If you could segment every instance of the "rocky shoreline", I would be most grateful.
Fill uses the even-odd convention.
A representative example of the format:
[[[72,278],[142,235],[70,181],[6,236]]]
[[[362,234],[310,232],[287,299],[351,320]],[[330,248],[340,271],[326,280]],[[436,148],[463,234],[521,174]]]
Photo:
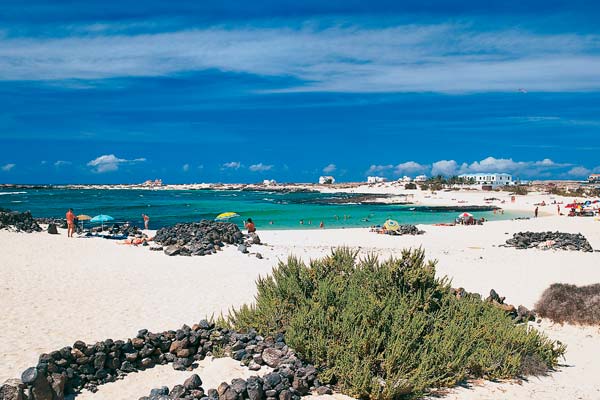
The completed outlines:
[[[29,233],[36,232],[40,232],[42,229],[36,220],[29,211],[19,212],[0,208],[0,230],[2,229],[13,230],[17,232],[24,232]]]
[[[387,198],[397,197],[397,196],[386,194],[338,194],[338,195],[325,198],[312,199],[308,199],[295,201],[295,203],[302,204],[371,204],[369,205],[388,204],[380,200]],[[405,204],[410,204],[407,201]]]

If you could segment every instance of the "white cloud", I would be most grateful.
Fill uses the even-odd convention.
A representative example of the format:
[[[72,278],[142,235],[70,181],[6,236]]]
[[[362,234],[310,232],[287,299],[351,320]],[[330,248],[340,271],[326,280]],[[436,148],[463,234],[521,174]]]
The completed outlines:
[[[146,161],[145,158],[130,159],[132,160],[118,158],[113,154],[109,155],[104,155],[100,156],[95,159],[88,162],[87,165],[91,167],[93,172],[100,173],[110,172],[118,170],[120,165],[125,164],[133,164]]]
[[[393,168],[394,166],[390,164],[388,165],[371,165],[365,174],[368,175],[378,174],[387,172]]]
[[[335,164],[332,163],[324,167],[322,171],[327,174],[335,172],[337,168]]]
[[[425,172],[429,167],[428,165],[423,165],[413,161],[409,161],[396,165],[393,172],[397,175],[408,174],[410,175],[415,174],[420,174]]]
[[[223,163],[222,168],[227,169],[234,169],[236,170],[240,168],[241,167],[241,163],[237,161],[233,161],[231,162]]]
[[[343,26],[328,26],[317,21],[298,28],[280,27],[253,28],[249,27],[226,28],[220,27],[134,35],[114,34],[110,29],[87,32],[73,29],[70,36],[52,38],[3,36],[0,40],[0,80],[47,80],[100,79],[127,76],[164,76],[181,72],[213,69],[229,72],[273,76],[290,76],[305,84],[282,89],[296,91],[379,92],[402,92],[425,91],[448,92],[513,91],[523,87],[528,91],[571,91],[596,90],[600,88],[600,55],[598,51],[599,36],[594,34],[546,34],[513,29],[479,32],[467,25],[455,24],[420,25],[412,24],[389,26],[378,28],[352,25],[352,21]]]
[[[183,172],[188,172],[190,167],[191,166],[187,163],[183,165],[182,168]]]
[[[73,162],[63,160],[57,160],[54,164],[55,167],[59,167],[69,165],[73,164],[71,163]]]
[[[12,170],[12,169],[17,165],[13,163],[9,163],[0,167],[0,171],[1,170],[4,172],[8,172]]]
[[[592,171],[586,168],[581,166],[576,166],[578,167],[574,167],[566,173],[570,176],[577,177],[587,177]]]
[[[273,165],[266,165],[262,163],[257,163],[259,164],[254,164],[249,166],[249,170],[253,172],[263,172],[271,170],[273,167]]]
[[[407,162],[401,163],[394,166],[390,164],[386,165],[371,165],[366,172],[366,175],[387,173],[393,170],[393,175],[402,175],[406,174],[410,175],[415,174],[420,174],[425,172],[431,167],[427,165],[420,164],[414,161],[409,161]]]
[[[516,174],[527,174],[531,176],[553,170],[564,168],[573,166],[567,163],[557,163],[550,159],[546,159],[535,161],[515,161],[511,158],[507,159],[501,158],[488,157],[482,160],[473,162],[469,164],[464,163],[460,168],[459,173],[466,173],[491,172],[504,172]]]
[[[440,160],[432,164],[431,175],[434,176],[440,175],[447,176],[452,176],[457,174],[457,170],[458,166],[456,160]]]
[[[426,164],[421,164],[414,161],[409,161],[395,165],[371,165],[366,172],[367,175],[378,174],[410,175],[423,174],[450,176],[468,173],[484,173],[489,172],[508,173],[519,176],[528,177],[546,177],[559,175],[560,176],[582,176],[592,171],[582,166],[579,166],[568,163],[559,163],[547,158],[545,159],[533,161],[516,161],[511,158],[496,158],[491,156],[481,160],[468,163],[464,162],[461,164],[455,160],[438,160],[430,165]],[[600,170],[600,167],[595,168]]]
[[[511,158],[506,159],[502,158],[488,157],[481,160],[469,163],[465,162],[460,164],[454,160],[440,160],[432,164],[431,173],[432,176],[439,175],[449,176],[470,173],[508,173],[519,176],[530,177],[543,177],[550,176],[555,173],[560,173],[564,174],[567,168],[571,168],[578,172],[582,172],[582,169],[575,169],[577,166],[567,163],[559,163],[547,158],[535,161],[516,161]]]

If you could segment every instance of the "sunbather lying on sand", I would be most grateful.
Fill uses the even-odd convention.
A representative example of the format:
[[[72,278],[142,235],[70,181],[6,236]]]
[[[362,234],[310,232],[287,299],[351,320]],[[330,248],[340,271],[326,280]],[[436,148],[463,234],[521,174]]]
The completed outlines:
[[[125,239],[123,242],[119,242],[118,244],[131,245],[138,246],[138,245],[146,243],[150,241],[153,241],[153,238],[127,238],[129,239]]]

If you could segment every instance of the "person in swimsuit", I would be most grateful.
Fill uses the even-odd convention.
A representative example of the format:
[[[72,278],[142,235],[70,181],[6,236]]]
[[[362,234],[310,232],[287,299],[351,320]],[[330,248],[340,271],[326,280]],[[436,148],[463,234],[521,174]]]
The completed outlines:
[[[251,218],[248,218],[245,224],[245,228],[247,229],[248,233],[252,233],[256,232],[256,228],[254,223]]]
[[[148,227],[150,218],[145,214],[142,214],[143,219],[145,228],[146,230],[150,229]]]
[[[66,217],[68,229],[68,237],[73,237],[73,233],[75,232],[75,216],[73,212],[72,208],[69,208],[66,214]]]

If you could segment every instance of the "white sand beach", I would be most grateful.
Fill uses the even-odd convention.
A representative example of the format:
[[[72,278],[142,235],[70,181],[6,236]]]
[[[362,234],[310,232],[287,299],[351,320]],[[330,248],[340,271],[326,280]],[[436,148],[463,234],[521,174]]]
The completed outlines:
[[[424,247],[428,259],[438,259],[437,275],[451,277],[454,286],[485,295],[493,288],[511,303],[532,308],[543,290],[552,283],[559,282],[582,285],[600,282],[600,253],[529,250],[497,247],[516,232],[551,230],[584,233],[594,249],[600,249],[600,222],[590,218],[571,218],[554,216],[528,220],[490,222],[480,226],[420,226],[426,233],[420,236],[396,237],[372,233],[365,229],[324,229],[258,232],[265,245],[251,247],[248,256],[229,246],[217,255],[202,257],[170,257],[143,247],[132,247],[101,239],[67,238],[64,232],[55,236],[45,233],[23,234],[0,231],[0,307],[3,311],[0,338],[0,381],[17,376],[26,368],[35,364],[40,353],[52,351],[80,340],[91,342],[108,338],[121,339],[132,337],[143,327],[153,331],[174,329],[253,300],[256,277],[269,273],[279,260],[293,254],[308,260],[327,254],[332,247],[344,245],[359,248],[362,254],[375,253],[383,257],[399,254],[406,247]],[[600,399],[600,364],[596,359],[600,351],[600,329],[587,327],[561,326],[544,321],[533,327],[568,345],[564,366],[547,377],[531,377],[528,382],[474,382],[470,387],[449,390],[446,399]],[[151,388],[180,383],[192,373],[175,371],[168,365],[133,374],[122,381],[99,387],[94,399],[132,399],[148,394]],[[205,390],[234,377],[249,375],[231,359],[203,363],[197,372],[205,382]],[[92,398],[89,392],[76,397],[83,399]],[[260,252],[264,258],[257,259],[253,252]]]

